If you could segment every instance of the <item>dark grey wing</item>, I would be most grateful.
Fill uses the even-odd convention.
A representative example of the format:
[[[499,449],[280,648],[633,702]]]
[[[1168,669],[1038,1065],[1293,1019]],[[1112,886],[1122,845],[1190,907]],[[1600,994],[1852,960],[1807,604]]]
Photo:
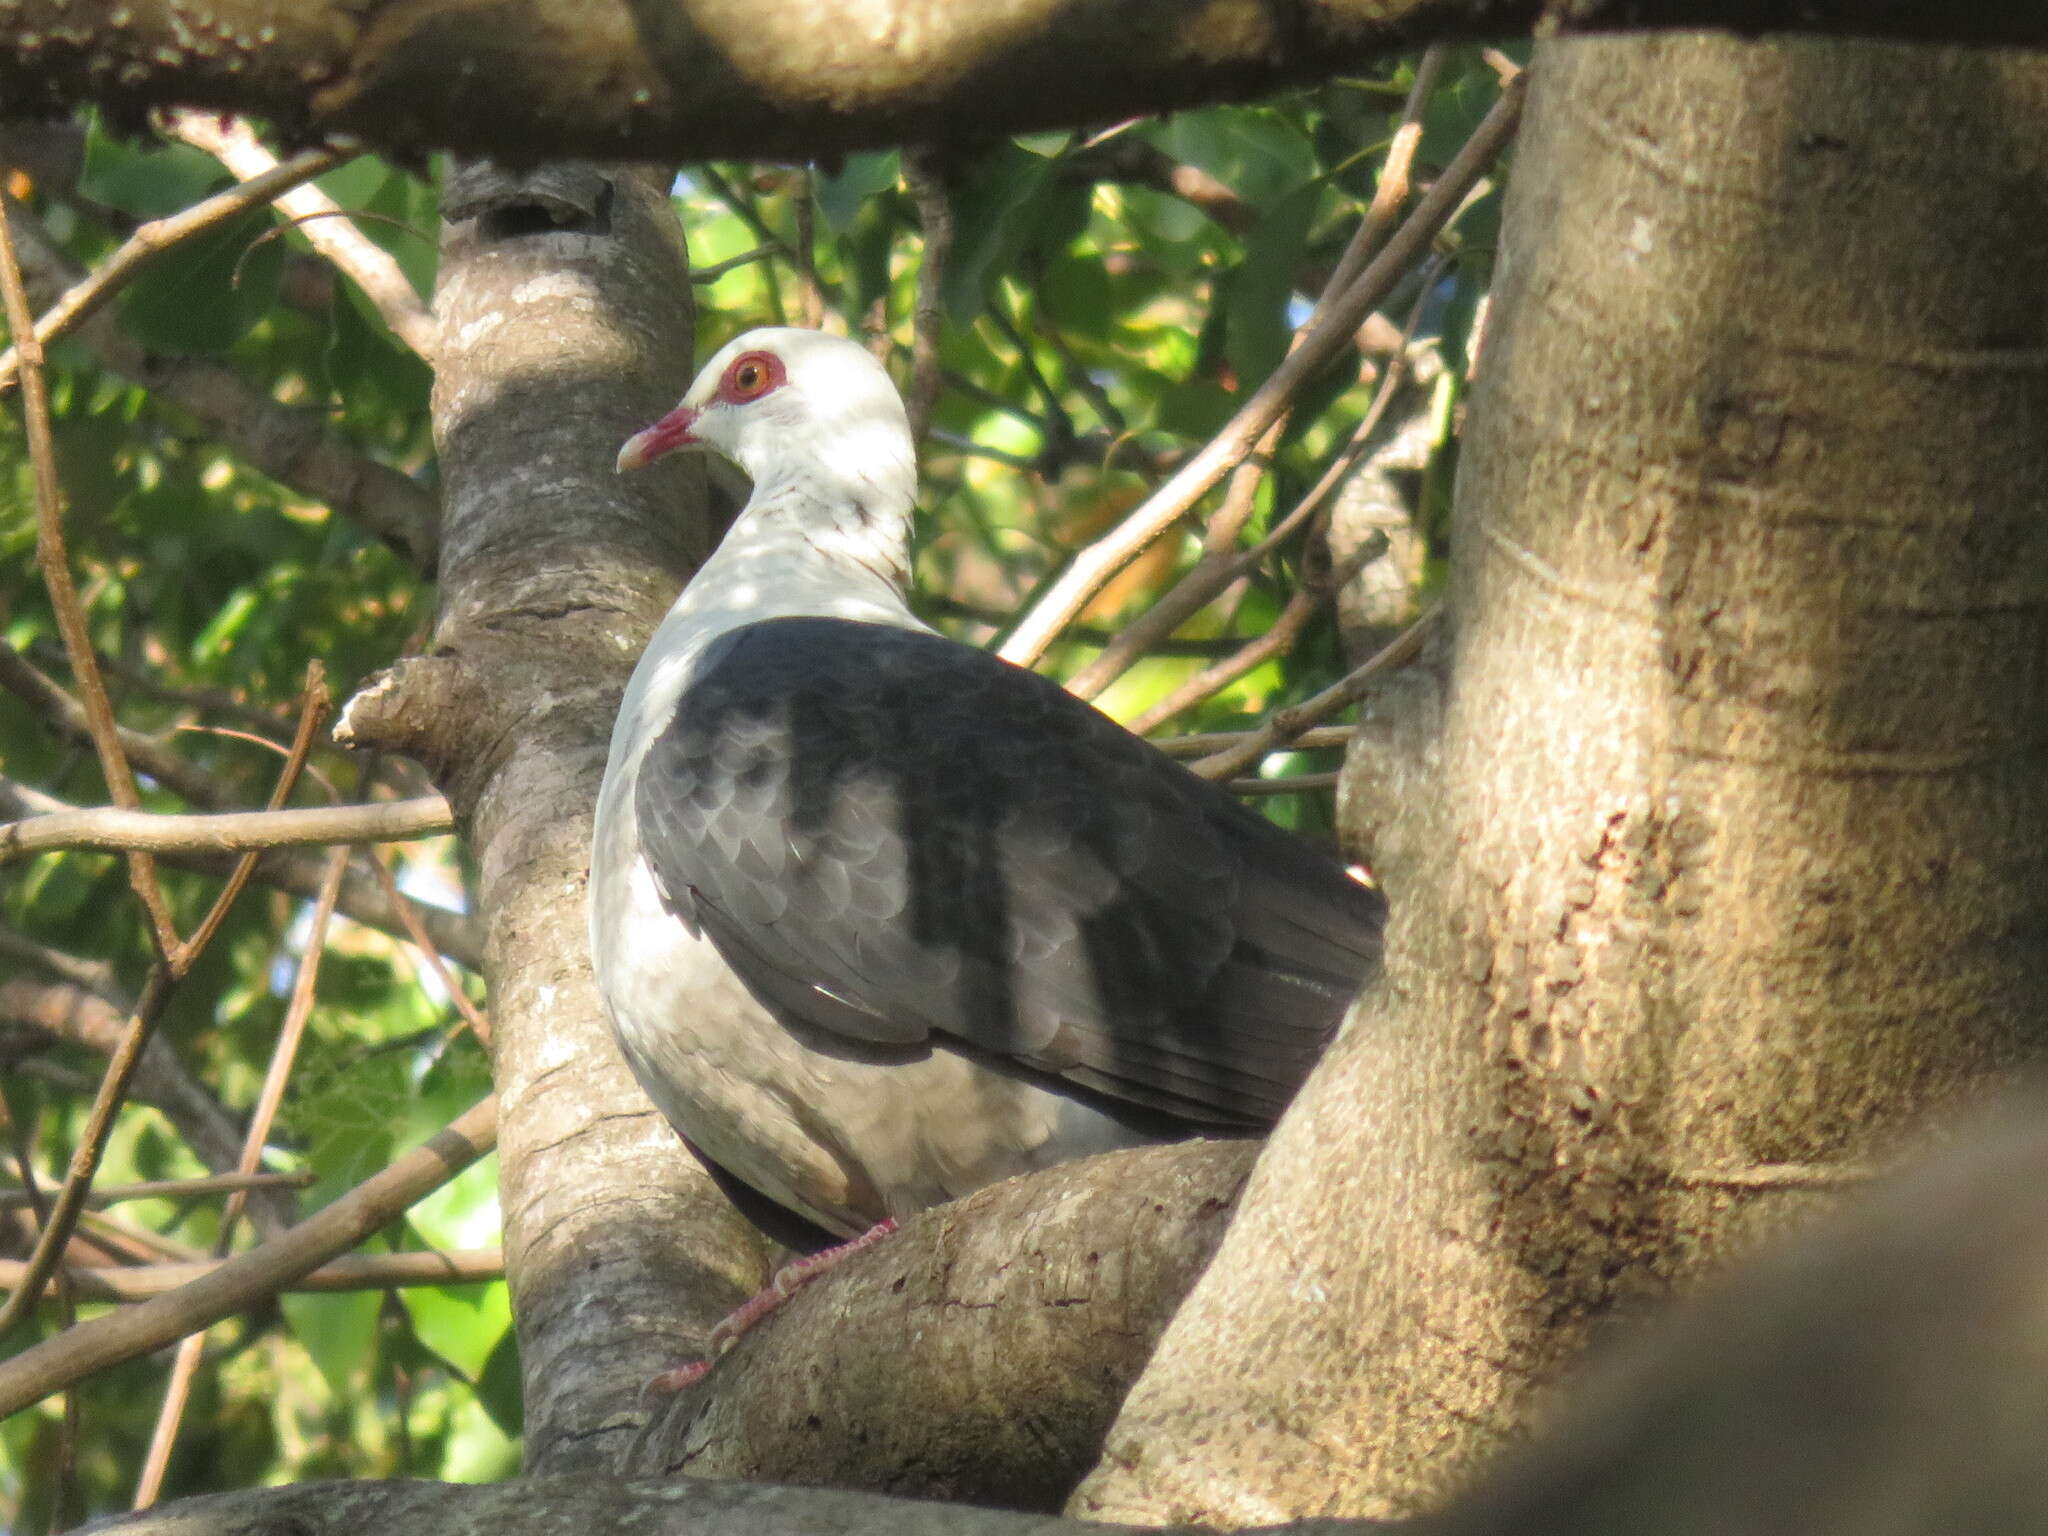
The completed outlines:
[[[834,619],[789,617],[745,627],[720,644],[641,763],[635,797],[642,849],[671,908],[705,932],[755,995],[791,1028],[880,1053],[920,1047],[933,1033],[1198,1124],[1267,1124],[1292,1095],[1378,956],[1384,904],[1327,854],[1271,825],[1045,678],[932,634]]]

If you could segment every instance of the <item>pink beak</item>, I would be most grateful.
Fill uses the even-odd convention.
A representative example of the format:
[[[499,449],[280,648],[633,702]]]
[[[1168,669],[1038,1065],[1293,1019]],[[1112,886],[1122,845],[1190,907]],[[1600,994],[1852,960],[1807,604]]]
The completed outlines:
[[[637,469],[675,450],[698,442],[692,431],[699,414],[695,408],[679,406],[652,425],[629,438],[620,448],[615,468],[620,474]]]

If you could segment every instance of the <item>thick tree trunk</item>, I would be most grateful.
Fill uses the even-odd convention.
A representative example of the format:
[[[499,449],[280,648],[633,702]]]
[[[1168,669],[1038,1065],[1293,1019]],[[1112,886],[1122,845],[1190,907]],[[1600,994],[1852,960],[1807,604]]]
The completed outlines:
[[[1994,53],[1671,38],[1567,43],[1543,50],[1507,214],[1508,249],[1461,470],[1453,622],[1440,696],[1411,685],[1384,709],[1349,765],[1348,815],[1394,896],[1386,984],[1366,1000],[1262,1158],[1220,1256],[1172,1326],[1077,1504],[1108,1519],[1262,1522],[1302,1513],[1407,1513],[1440,1501],[1507,1432],[1600,1314],[1689,1280],[1898,1154],[1909,1127],[2043,1054],[2048,1006],[2048,234],[2048,60]]]
[[[662,177],[559,164],[518,179],[478,166],[454,175],[444,195],[447,225],[436,306],[442,329],[433,406],[444,494],[441,608],[430,654],[403,662],[352,701],[342,726],[356,741],[393,747],[425,761],[455,808],[479,868],[497,1083],[501,1097],[500,1182],[526,1392],[526,1463],[532,1472],[607,1466],[636,1427],[635,1393],[766,1275],[763,1249],[639,1092],[612,1042],[587,968],[584,908],[590,821],[619,692],[636,655],[687,571],[691,540],[702,540],[702,484],[686,469],[622,481],[611,466],[618,441],[674,404],[692,375],[691,304],[684,251]]]

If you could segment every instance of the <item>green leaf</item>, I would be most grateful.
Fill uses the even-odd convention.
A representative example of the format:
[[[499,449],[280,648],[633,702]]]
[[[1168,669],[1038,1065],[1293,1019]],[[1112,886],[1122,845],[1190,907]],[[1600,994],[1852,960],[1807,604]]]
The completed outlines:
[[[182,143],[151,143],[126,140],[110,136],[97,112],[89,120],[79,191],[84,197],[114,207],[139,219],[155,219],[184,210],[233,179],[212,156]]]
[[[338,1399],[356,1396],[357,1375],[370,1361],[382,1296],[376,1291],[323,1294],[286,1294],[280,1298],[280,1307],[295,1336],[306,1350]],[[381,1251],[381,1244],[370,1243],[356,1251]]]
[[[404,1287],[399,1297],[421,1342],[470,1380],[478,1379],[512,1327],[509,1294],[504,1281],[473,1284]]]
[[[1173,157],[1209,172],[1249,201],[1264,205],[1314,177],[1319,169],[1314,146],[1301,130],[1271,109],[1219,107],[1176,114],[1150,133],[1156,143]]]
[[[1013,267],[1018,253],[1047,210],[1055,163],[1005,142],[977,161],[951,188],[956,239],[943,286],[946,306],[955,323],[964,326],[982,312],[992,281]]]
[[[438,259],[438,195],[434,187],[376,157],[364,155],[317,179],[316,184],[345,211],[373,215],[354,219],[356,229],[396,259],[418,296],[430,296]]]
[[[391,334],[372,302],[351,284],[344,284],[330,309],[331,327],[323,359],[328,382],[343,406],[345,419],[358,428],[370,430],[393,415],[423,419],[428,409],[432,384],[432,371],[414,352]]]
[[[1245,242],[1243,260],[1230,276],[1224,308],[1224,353],[1237,374],[1242,388],[1250,389],[1266,377],[1286,353],[1291,330],[1287,316],[1288,300],[1294,295],[1307,236],[1323,192],[1319,185],[1301,185],[1268,208]]]
[[[492,1352],[476,1382],[480,1401],[496,1425],[508,1436],[518,1436],[523,1426],[523,1397],[516,1329],[507,1329]]]
[[[254,209],[195,235],[154,260],[122,294],[119,306],[124,327],[134,339],[153,350],[175,353],[218,353],[226,350],[248,332],[275,302],[284,252],[278,240],[255,243],[273,224],[268,209]]]
[[[847,231],[869,201],[896,188],[900,172],[898,151],[890,151],[850,155],[838,174],[816,178],[816,197],[819,208],[833,234],[842,234]]]

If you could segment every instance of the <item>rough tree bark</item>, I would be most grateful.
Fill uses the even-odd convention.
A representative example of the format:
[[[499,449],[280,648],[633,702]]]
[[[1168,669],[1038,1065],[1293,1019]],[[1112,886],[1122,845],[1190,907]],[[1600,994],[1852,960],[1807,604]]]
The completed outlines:
[[[1556,45],[1540,51],[1507,217],[1508,248],[1459,478],[1452,639],[1439,698],[1412,686],[1380,712],[1348,766],[1347,824],[1391,887],[1388,968],[1269,1145],[1218,1258],[1172,1325],[1075,1507],[1109,1519],[1260,1522],[1309,1513],[1406,1514],[1436,1503],[1509,1431],[1597,1316],[1689,1280],[1897,1154],[1908,1126],[2041,1055],[2048,1022],[2048,560],[2048,59],[1998,53],[1674,38]]]
[[[750,1333],[697,1390],[663,1408],[622,1468],[627,1473],[822,1485],[1019,1509],[1056,1511],[1096,1459],[1114,1414],[1170,1318],[1220,1242],[1256,1148],[1246,1141],[1134,1149],[996,1185],[915,1218],[863,1263],[849,1263],[767,1326]]]
[[[549,167],[521,180],[478,165],[452,177],[436,308],[441,323],[433,413],[444,490],[440,609],[431,650],[375,679],[348,707],[338,735],[419,758],[449,798],[478,865],[501,1118],[500,1183],[526,1393],[526,1465],[535,1472],[604,1465],[631,1431],[636,1388],[763,1277],[765,1260],[749,1235],[632,1082],[611,1044],[586,963],[582,898],[592,809],[624,673],[688,568],[692,534],[701,539],[702,489],[680,470],[657,479],[622,481],[610,466],[617,440],[671,406],[692,375],[691,316],[685,257],[662,177],[576,166]]]
[[[1454,0],[1215,0],[1194,6],[1149,0],[979,0],[839,0],[801,5],[759,5],[746,0],[407,0],[370,7],[344,0],[5,0],[0,5],[0,113],[15,115],[91,100],[125,121],[173,104],[251,114],[294,134],[349,133],[403,157],[443,148],[533,161],[558,156],[800,158],[906,141],[968,142],[1026,129],[1108,121],[1210,101],[1253,97],[1428,42],[1523,33],[1533,26],[1723,26],[1746,32],[1788,27],[1852,35],[2003,44],[2048,44],[2048,12],[2027,4],[1957,6],[1946,0]]]

